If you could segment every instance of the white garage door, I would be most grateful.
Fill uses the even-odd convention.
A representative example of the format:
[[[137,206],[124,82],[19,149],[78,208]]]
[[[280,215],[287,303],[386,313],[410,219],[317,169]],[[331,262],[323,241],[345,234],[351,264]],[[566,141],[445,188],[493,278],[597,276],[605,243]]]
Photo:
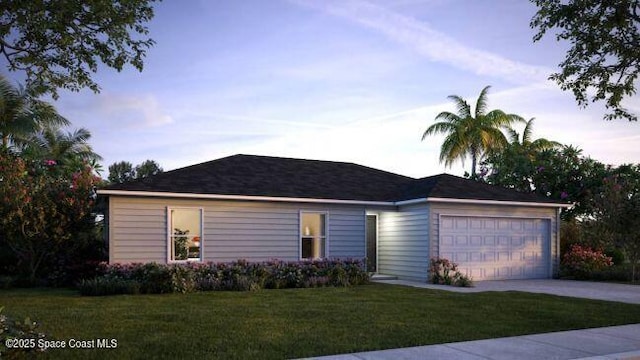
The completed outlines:
[[[442,215],[440,219],[440,257],[451,260],[459,265],[459,270],[472,276],[474,280],[521,279],[542,278],[549,278],[550,268],[550,221],[546,219],[527,219],[486,217],[446,216]]]

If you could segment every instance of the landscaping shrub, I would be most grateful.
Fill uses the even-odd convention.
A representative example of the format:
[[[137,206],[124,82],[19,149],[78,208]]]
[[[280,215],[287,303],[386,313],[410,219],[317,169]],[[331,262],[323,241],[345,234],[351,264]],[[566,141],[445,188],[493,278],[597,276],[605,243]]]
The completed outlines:
[[[474,287],[473,283],[472,278],[468,276],[465,274],[458,273],[454,283],[455,286],[464,287]]]
[[[12,276],[4,275],[0,275],[0,289],[7,289],[12,288],[15,282],[15,278]]]
[[[365,284],[369,281],[369,275],[364,269],[363,261],[347,259],[348,260],[328,260],[293,262],[286,262],[275,260],[266,262],[252,263],[242,260],[230,263],[193,263],[164,265],[155,263],[111,264],[101,263],[98,268],[98,277],[78,282],[78,288],[82,295],[96,296],[118,294],[157,293],[187,293],[195,291],[217,291],[221,290],[240,291],[252,291],[264,288],[275,289],[332,286],[349,286]]]
[[[632,272],[630,263],[617,265],[614,262],[614,265],[601,270],[594,271],[589,274],[589,280],[600,281],[628,282],[632,282],[631,276]]]
[[[329,285],[330,281],[328,277],[326,276],[310,276],[305,282],[304,288],[311,288],[324,287]]]
[[[449,285],[464,287],[473,287],[473,282],[471,278],[465,274],[463,274],[456,269],[458,265],[444,258],[432,258],[430,261],[430,273],[432,284]]]
[[[98,296],[120,294],[136,294],[141,293],[141,286],[139,282],[134,280],[129,280],[114,278],[99,277],[91,279],[81,280],[77,285],[81,295],[90,296]]]
[[[346,270],[339,265],[334,267],[329,271],[329,277],[330,283],[331,283],[335,286],[340,286],[344,287],[349,286],[349,279]]]
[[[0,359],[20,359],[25,358],[29,355],[33,355],[34,353],[43,351],[38,345],[38,341],[46,338],[46,335],[37,331],[39,325],[28,317],[22,321],[13,320],[3,314],[3,308],[0,306]]]
[[[623,251],[619,249],[615,248],[607,248],[605,252],[606,256],[611,257],[611,258],[613,265],[621,265],[625,263],[625,255]]]
[[[577,279],[589,279],[593,272],[603,270],[613,265],[612,258],[607,256],[600,250],[594,250],[588,247],[575,244],[573,244],[568,252],[563,256],[561,264],[561,275],[564,277],[569,277]]]

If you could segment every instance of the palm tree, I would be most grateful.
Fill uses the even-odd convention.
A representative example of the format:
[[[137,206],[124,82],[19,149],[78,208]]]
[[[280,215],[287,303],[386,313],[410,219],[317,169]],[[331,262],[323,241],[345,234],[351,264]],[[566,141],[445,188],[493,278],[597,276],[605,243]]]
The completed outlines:
[[[81,128],[71,132],[63,132],[59,127],[47,126],[41,131],[33,135],[28,139],[27,143],[22,149],[22,153],[28,157],[38,159],[54,160],[57,164],[76,170],[85,165],[97,164],[97,160],[103,159],[99,155],[94,152],[91,146],[88,142],[91,137],[91,133],[87,129]]]
[[[52,105],[46,102],[30,96],[28,90],[21,87],[17,88],[12,85],[4,76],[0,75],[0,136],[2,140],[2,149],[8,149],[10,145],[23,144],[28,137],[41,130],[46,126],[66,126],[71,123],[59,114]]]
[[[532,130],[534,118],[531,118],[526,124],[522,134],[522,139],[520,139],[520,134],[511,128],[506,129],[509,135],[509,142],[511,146],[517,146],[522,148],[526,151],[533,154],[542,151],[562,147],[561,143],[543,138],[539,138],[532,141]]]
[[[441,147],[439,160],[449,166],[458,159],[464,161],[466,157],[470,156],[472,161],[471,176],[475,177],[477,164],[487,152],[503,148],[508,142],[501,129],[510,127],[512,123],[524,121],[521,117],[513,114],[508,114],[498,109],[487,112],[487,94],[490,86],[486,86],[481,92],[477,100],[474,113],[470,106],[461,96],[453,95],[447,97],[455,103],[458,113],[442,112],[436,116],[435,120],[443,120],[432,125],[423,133],[422,141],[429,135],[445,134],[446,137]]]

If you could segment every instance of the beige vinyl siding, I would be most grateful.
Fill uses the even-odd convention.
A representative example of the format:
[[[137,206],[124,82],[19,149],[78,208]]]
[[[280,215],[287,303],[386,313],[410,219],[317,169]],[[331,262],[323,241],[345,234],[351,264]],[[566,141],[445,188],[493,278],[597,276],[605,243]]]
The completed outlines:
[[[430,227],[429,237],[430,241],[430,252],[434,257],[439,255],[439,223],[440,215],[482,216],[524,218],[531,218],[546,219],[550,220],[550,233],[551,244],[545,244],[550,250],[552,265],[552,274],[557,273],[559,255],[557,251],[559,238],[557,231],[557,208],[541,207],[534,207],[491,205],[457,204],[440,203],[434,202],[430,204],[430,219],[429,223]]]
[[[422,281],[426,281],[429,255],[429,248],[428,243],[429,229],[428,214],[429,208],[427,204],[420,204],[416,205],[402,206],[396,211],[383,211],[379,213],[378,222],[378,272],[387,275],[394,275],[404,279],[412,279]]]
[[[363,258],[365,250],[365,207],[352,205],[333,205],[267,202],[150,198],[113,196],[109,199],[109,224],[110,262],[156,262],[163,263],[167,261],[166,207],[195,207],[204,209],[203,237],[204,261],[226,262],[241,259],[251,261],[260,261],[272,259],[295,261],[300,258],[299,217],[300,211],[319,211],[328,213],[329,257],[344,257]]]
[[[128,203],[125,198],[111,197],[109,201],[109,256],[110,262],[128,263],[133,262],[156,262],[161,263],[166,262],[167,258],[166,208],[149,202],[137,203]],[[120,241],[127,238],[126,242]]]

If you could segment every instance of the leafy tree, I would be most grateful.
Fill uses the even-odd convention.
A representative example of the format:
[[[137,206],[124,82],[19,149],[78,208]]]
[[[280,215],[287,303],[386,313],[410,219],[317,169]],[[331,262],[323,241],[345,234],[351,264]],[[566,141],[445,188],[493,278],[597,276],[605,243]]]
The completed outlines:
[[[114,163],[108,167],[109,175],[107,180],[111,183],[122,183],[136,179],[135,178],[135,171],[132,164],[126,161],[122,161]]]
[[[155,160],[146,160],[134,167],[130,162],[124,161],[114,163],[109,166],[109,174],[108,181],[111,183],[123,183],[129,181],[145,178],[163,172],[162,168]]]
[[[69,121],[60,115],[52,105],[48,103],[37,99],[30,95],[26,89],[21,87],[19,88],[14,87],[4,76],[0,75],[0,135],[2,138],[2,148],[6,150],[12,145],[23,145],[28,142],[29,137],[48,126],[64,126],[71,125]]]
[[[424,133],[422,137],[423,142],[428,135],[443,134],[447,135],[440,149],[440,162],[444,162],[447,167],[457,160],[464,161],[467,156],[471,156],[471,177],[475,177],[477,164],[485,154],[502,148],[507,144],[507,140],[501,130],[515,123],[525,121],[520,117],[513,114],[507,114],[501,110],[492,110],[487,112],[487,94],[490,86],[486,86],[481,92],[477,100],[474,113],[469,105],[461,96],[453,95],[447,97],[456,104],[457,113],[442,112],[437,115],[435,121],[442,120],[430,126]]]
[[[533,177],[539,165],[536,165],[537,159],[542,151],[558,148],[562,146],[560,143],[542,138],[532,139],[534,118],[526,122],[522,135],[512,128],[507,129],[509,136],[509,143],[501,149],[493,152],[488,155],[485,161],[481,162],[481,170],[477,179],[487,181],[497,185],[515,189],[522,192],[529,192],[534,191]]]
[[[636,281],[636,269],[640,256],[640,222],[637,215],[640,214],[640,165],[623,165],[613,171],[613,174],[603,179],[603,191],[596,198],[596,211],[594,215],[594,219],[591,223],[591,229],[595,228],[597,234],[603,237],[615,246],[623,249],[632,265],[631,276],[632,281]]]
[[[517,146],[507,146],[502,151],[490,153],[486,159],[482,161],[477,179],[491,184],[513,189],[523,192],[534,192],[533,179],[536,169],[536,158],[531,155],[525,148]]]
[[[57,89],[61,88],[76,91],[87,87],[98,93],[99,87],[91,77],[91,73],[96,73],[98,69],[98,61],[119,71],[126,65],[130,64],[140,71],[143,67],[143,59],[154,41],[147,37],[148,29],[144,24],[153,18],[154,14],[151,4],[157,0],[124,0],[102,1],[74,0],[38,0],[34,1],[7,0],[0,2],[0,53],[7,60],[9,71],[25,71],[28,88],[36,94],[49,93],[57,99]]]
[[[605,100],[606,107],[612,111],[603,117],[608,120],[624,117],[630,121],[638,121],[637,115],[622,107],[621,102],[624,97],[632,96],[636,93],[635,82],[640,71],[640,0],[593,0],[589,1],[575,0],[531,0],[539,7],[529,26],[539,29],[533,41],[540,41],[548,31],[558,29],[556,40],[568,40],[572,45],[563,62],[559,64],[561,71],[551,75],[550,79],[555,80],[563,90],[571,90],[580,106],[586,106],[591,102]],[[589,94],[594,88],[596,93]]]
[[[144,178],[155,175],[159,173],[163,172],[163,170],[158,163],[153,160],[147,160],[140,164],[135,167],[135,175],[136,179]]]
[[[492,153],[482,164],[480,180],[492,184],[514,189],[523,192],[533,192],[553,199],[571,202],[575,206],[562,212],[563,220],[570,220],[579,217],[589,216],[594,210],[593,198],[600,191],[601,181],[608,172],[607,166],[590,158],[581,156],[581,150],[571,146],[544,150],[539,152],[530,152],[521,147],[508,146],[505,151]]]
[[[74,247],[74,237],[83,231],[89,231],[96,225],[92,212],[94,197],[93,187],[97,180],[93,175],[89,166],[71,175],[58,170],[56,164],[43,162],[28,162],[4,150],[0,150],[0,236],[1,242],[9,247],[18,260],[18,266],[32,285],[42,274],[42,265],[53,259],[62,251]]]

